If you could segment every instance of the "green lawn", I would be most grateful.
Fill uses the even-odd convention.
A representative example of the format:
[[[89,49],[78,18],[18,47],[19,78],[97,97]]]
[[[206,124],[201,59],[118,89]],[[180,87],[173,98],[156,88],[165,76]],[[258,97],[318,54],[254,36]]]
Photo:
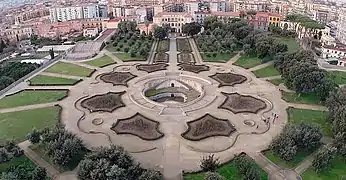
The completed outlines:
[[[312,167],[311,167],[305,171],[302,175],[302,178],[305,180],[341,180],[343,176],[344,178],[346,175],[346,165],[345,161],[341,156],[337,156],[332,162],[331,160],[331,168],[324,172],[318,173],[315,172]]]
[[[230,59],[236,55],[236,53],[225,54],[225,53],[223,54],[217,53],[217,56],[213,57],[213,56],[208,57],[208,56],[205,55],[207,54],[202,53],[201,54],[203,61],[208,62],[216,62],[225,63],[229,61]]]
[[[304,159],[312,153],[313,152],[304,152],[298,151],[294,160],[289,162],[282,159],[278,156],[271,150],[270,150],[263,153],[267,158],[277,165],[284,168],[294,168],[300,164]]]
[[[86,64],[97,67],[104,67],[111,64],[113,64],[116,62],[113,59],[106,55],[104,55],[104,56],[97,59],[96,59],[89,61],[85,62]]]
[[[112,53],[120,59],[120,60],[125,61],[145,61],[146,59],[144,57],[137,54],[136,57],[131,57],[129,53]]]
[[[78,80],[74,79],[70,79],[58,77],[48,76],[42,75],[38,75],[33,78],[29,80],[31,86],[32,85],[71,85],[75,84]]]
[[[299,95],[299,94],[292,92],[288,92],[282,91],[282,97],[285,101],[294,103],[311,104],[321,104],[321,102],[319,98],[316,94],[311,93],[307,94],[303,94],[303,93]]]
[[[56,125],[59,121],[60,117],[60,112],[61,108],[57,106],[52,107],[43,108],[28,110],[20,111],[5,113],[0,113],[0,120],[1,124],[0,129],[0,142],[3,142],[7,140],[15,140],[16,142],[20,142],[26,140],[25,136],[35,128],[39,130]]]
[[[264,68],[256,70],[257,71],[253,71],[253,73],[254,73],[256,77],[264,77],[277,76],[281,74],[276,70],[276,69],[273,64],[271,65],[270,65]]]
[[[238,180],[242,179],[242,175],[239,173],[237,168],[234,162],[232,161],[230,161],[230,162],[224,165],[223,165],[217,169],[217,172],[228,180]],[[184,180],[204,180],[204,176],[205,172],[199,172],[201,173],[196,173],[188,174],[184,175]],[[261,169],[260,170],[261,176],[261,180],[267,180],[268,178],[268,177],[267,173],[263,170],[256,164],[255,163],[255,168]]]
[[[30,105],[37,104],[53,102],[57,101],[66,96],[67,96],[68,90],[25,90],[21,92],[13,95],[4,97],[5,98],[0,99],[0,109],[3,108],[10,108],[14,107]]]
[[[276,78],[278,79],[274,79],[268,80],[268,81],[277,86],[282,83],[284,83],[284,80],[281,78]]]
[[[300,47],[299,48],[299,43],[293,38],[279,37],[281,38],[278,38],[280,42],[281,42],[287,45],[288,49],[288,52],[291,53],[299,51]]]
[[[301,124],[299,123],[313,124],[318,126],[321,127],[322,130],[324,134],[328,136],[332,136],[331,128],[330,127],[330,123],[327,122],[327,112],[323,111],[312,110],[302,109],[292,108],[288,108],[288,110],[289,122],[293,124]]]
[[[235,63],[232,64],[235,65],[248,69],[249,68],[251,68],[261,64],[261,59],[260,59],[253,55],[245,55],[241,56]]]
[[[70,75],[75,76],[80,76],[85,77],[91,75],[91,74],[94,70],[83,67],[69,63],[63,62],[59,62],[54,65],[46,70],[44,71],[48,72],[62,74]]]
[[[333,71],[329,71],[331,72],[328,72],[328,74],[334,82],[340,85],[341,84],[346,84],[346,72]]]
[[[29,158],[24,155],[21,155],[23,156],[13,158],[11,161],[4,163],[0,164],[0,173],[5,172],[12,166],[15,166],[20,165],[25,163],[26,164],[31,164],[31,166],[36,166]]]

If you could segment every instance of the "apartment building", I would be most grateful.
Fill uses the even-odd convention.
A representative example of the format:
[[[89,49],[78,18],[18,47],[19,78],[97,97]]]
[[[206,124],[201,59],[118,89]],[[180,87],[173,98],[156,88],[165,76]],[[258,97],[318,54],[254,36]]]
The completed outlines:
[[[30,26],[13,26],[13,27],[6,29],[0,32],[0,37],[2,37],[10,40],[11,41],[19,41],[30,38],[33,33],[33,28]]]
[[[193,15],[194,21],[200,24],[204,24],[205,18],[212,16],[216,16],[219,20],[223,21],[227,21],[231,18],[239,18],[239,12],[194,12]]]
[[[181,33],[182,31],[182,25],[186,23],[191,23],[193,20],[191,13],[185,12],[161,12],[153,17],[153,23],[159,26],[162,26],[166,24],[170,25],[171,29],[172,32],[176,32]]]
[[[254,10],[260,12],[266,11],[267,10],[269,5],[270,5],[267,1],[259,0],[260,1],[252,0],[245,1],[241,0],[235,0],[233,3],[232,7],[232,11],[234,12],[238,12],[244,10]]]
[[[344,44],[346,44],[346,8],[344,8],[340,10],[338,21],[337,32],[336,36],[339,41]]]
[[[47,16],[49,16],[49,9],[45,8],[42,8],[38,9],[30,9],[32,10],[22,12],[18,14],[16,14],[15,19],[15,24],[20,24],[26,21],[28,21],[32,19]]]
[[[77,19],[90,18],[94,18],[107,17],[107,6],[105,5],[92,4],[89,4],[85,5],[76,6],[60,7],[54,7],[49,9],[51,22],[62,22]]]

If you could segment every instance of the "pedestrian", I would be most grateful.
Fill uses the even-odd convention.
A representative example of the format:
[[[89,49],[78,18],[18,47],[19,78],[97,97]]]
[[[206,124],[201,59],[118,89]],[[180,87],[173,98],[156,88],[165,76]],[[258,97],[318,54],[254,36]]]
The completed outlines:
[[[259,127],[259,125],[257,125],[256,129],[260,128]]]

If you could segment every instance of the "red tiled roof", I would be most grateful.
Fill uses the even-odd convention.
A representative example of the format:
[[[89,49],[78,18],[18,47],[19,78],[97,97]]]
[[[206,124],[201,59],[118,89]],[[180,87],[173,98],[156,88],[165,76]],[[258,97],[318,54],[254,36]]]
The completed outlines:
[[[183,15],[185,17],[192,17],[190,13],[184,12],[161,12],[156,15],[154,16],[157,17],[162,17],[164,15]]]
[[[211,14],[219,16],[239,16],[240,13],[238,12],[212,12]]]

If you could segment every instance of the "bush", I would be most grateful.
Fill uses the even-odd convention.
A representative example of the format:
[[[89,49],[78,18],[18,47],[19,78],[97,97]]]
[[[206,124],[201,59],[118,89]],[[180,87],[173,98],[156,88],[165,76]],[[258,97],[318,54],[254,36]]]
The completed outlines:
[[[136,57],[137,52],[135,50],[131,50],[130,53],[130,57]]]
[[[133,40],[129,40],[128,43],[129,46],[131,46],[135,43],[134,42]]]
[[[121,50],[118,46],[118,48],[116,48],[116,51],[120,51]]]
[[[32,171],[32,179],[35,180],[45,180],[47,175],[47,173],[45,168],[37,167]]]
[[[204,54],[208,57],[211,57],[210,53],[206,53]]]
[[[0,148],[0,163],[4,163],[10,161],[12,159],[11,154],[9,154],[5,148]]]
[[[216,170],[219,165],[219,160],[218,158],[214,158],[214,154],[207,156],[202,158],[200,166],[203,171],[209,171],[213,172],[216,171]]]
[[[162,174],[160,172],[149,170],[147,170],[143,172],[139,178],[139,180],[163,180]]]
[[[124,50],[125,53],[128,53],[129,51],[129,47],[125,47]]]
[[[226,54],[231,54],[231,51],[230,50],[226,50],[225,53]]]
[[[214,52],[212,55],[214,58],[217,56],[217,53]]]
[[[117,41],[116,43],[115,41],[112,45],[115,47],[118,45]]]
[[[40,142],[41,134],[38,130],[34,129],[32,132],[27,135],[27,139],[33,144],[39,143]]]
[[[124,47],[122,43],[121,45],[120,43],[119,48],[123,48]]]

